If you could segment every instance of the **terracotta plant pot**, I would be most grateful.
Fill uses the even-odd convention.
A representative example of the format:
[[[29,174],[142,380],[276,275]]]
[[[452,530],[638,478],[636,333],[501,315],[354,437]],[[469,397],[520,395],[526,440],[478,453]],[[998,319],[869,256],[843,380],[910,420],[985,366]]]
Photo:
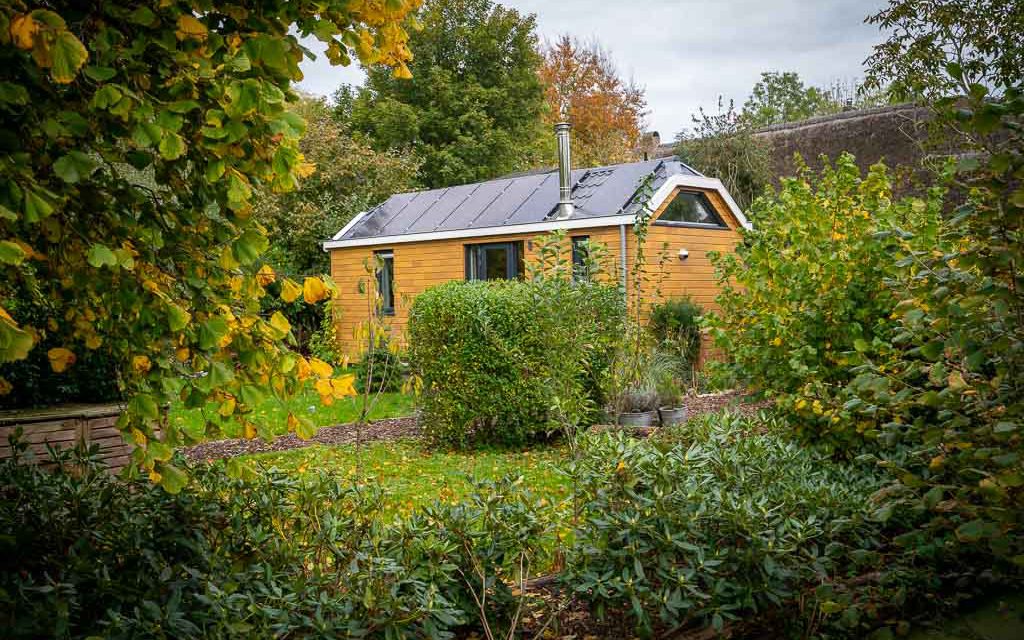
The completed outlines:
[[[687,419],[687,411],[684,405],[679,407],[660,407],[658,410],[661,426],[670,426],[684,423]]]
[[[620,413],[618,416],[618,424],[622,426],[643,427],[656,425],[658,420],[657,412],[653,411],[648,412],[626,413]]]

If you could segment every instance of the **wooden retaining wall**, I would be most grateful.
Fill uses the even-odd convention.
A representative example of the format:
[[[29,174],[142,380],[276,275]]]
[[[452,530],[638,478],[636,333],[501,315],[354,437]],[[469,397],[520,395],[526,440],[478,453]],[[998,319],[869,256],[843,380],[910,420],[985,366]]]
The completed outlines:
[[[129,464],[133,446],[125,441],[115,424],[123,408],[119,404],[69,405],[36,410],[0,411],[0,459],[9,458],[12,453],[9,438],[19,426],[23,429],[22,440],[35,455],[36,461],[46,464],[49,459],[46,449],[47,442],[56,449],[70,448],[80,443],[87,445],[99,444],[101,458],[113,472],[119,471]]]

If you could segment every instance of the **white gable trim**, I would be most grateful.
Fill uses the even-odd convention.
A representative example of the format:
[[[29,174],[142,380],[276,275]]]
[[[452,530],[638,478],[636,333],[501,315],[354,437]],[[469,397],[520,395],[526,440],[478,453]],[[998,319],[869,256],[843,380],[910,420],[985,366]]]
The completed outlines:
[[[368,213],[364,212],[354,218],[330,240],[323,243],[324,251],[339,248],[408,243],[422,241],[536,233],[542,233],[562,229],[574,229],[635,224],[636,214],[582,218],[513,225],[418,233],[340,240],[343,235]],[[701,176],[673,175],[666,180],[650,199],[649,205],[652,210],[657,210],[676,189],[682,187],[714,190],[723,198],[732,213],[742,226],[750,230],[752,226],[719,180]]]

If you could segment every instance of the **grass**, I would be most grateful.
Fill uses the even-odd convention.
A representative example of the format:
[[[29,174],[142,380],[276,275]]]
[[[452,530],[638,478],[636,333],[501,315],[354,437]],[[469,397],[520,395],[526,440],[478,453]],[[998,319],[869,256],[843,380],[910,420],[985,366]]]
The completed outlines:
[[[472,479],[498,479],[507,475],[521,476],[525,485],[551,509],[551,517],[559,518],[570,497],[570,486],[567,478],[558,471],[558,464],[568,453],[563,446],[517,450],[500,449],[469,451],[443,451],[428,448],[416,440],[405,440],[372,443],[363,446],[360,466],[355,447],[351,445],[333,446],[319,445],[286,451],[251,455],[246,460],[266,468],[274,467],[301,475],[316,470],[324,470],[338,474],[353,482],[377,481],[385,491],[385,510],[396,515],[406,514],[437,499],[457,503],[469,493]]]
[[[322,405],[318,395],[310,388],[285,403],[273,398],[254,409],[252,420],[258,425],[269,428],[273,435],[281,435],[287,432],[287,415],[291,413],[309,417],[317,427],[329,426],[353,422],[359,414],[360,397],[337,400],[330,406]],[[205,439],[206,423],[208,419],[220,424],[225,437],[241,437],[241,427],[233,420],[221,420],[217,413],[217,403],[212,403],[206,408],[187,409],[179,402],[171,407],[170,419],[173,424],[181,427],[195,438]],[[379,397],[369,416],[371,420],[412,415],[413,398],[409,395],[398,393],[384,393]]]

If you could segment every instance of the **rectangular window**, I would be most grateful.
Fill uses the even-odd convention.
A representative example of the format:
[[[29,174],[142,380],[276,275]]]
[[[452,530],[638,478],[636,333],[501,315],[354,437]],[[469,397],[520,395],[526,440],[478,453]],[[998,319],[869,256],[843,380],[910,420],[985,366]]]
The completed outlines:
[[[376,260],[376,267],[377,289],[381,307],[381,314],[390,316],[394,314],[394,268],[393,251],[389,250],[375,251],[374,256]]]
[[[705,194],[697,192],[678,191],[656,222],[665,224],[688,225],[707,227],[728,228],[722,220]]]
[[[588,281],[591,279],[589,255],[590,253],[590,241],[589,236],[575,236],[571,238],[572,248],[572,257],[573,281]]]
[[[465,245],[465,252],[466,276],[467,280],[478,280],[517,279],[523,276],[523,242],[505,242],[470,245]]]

